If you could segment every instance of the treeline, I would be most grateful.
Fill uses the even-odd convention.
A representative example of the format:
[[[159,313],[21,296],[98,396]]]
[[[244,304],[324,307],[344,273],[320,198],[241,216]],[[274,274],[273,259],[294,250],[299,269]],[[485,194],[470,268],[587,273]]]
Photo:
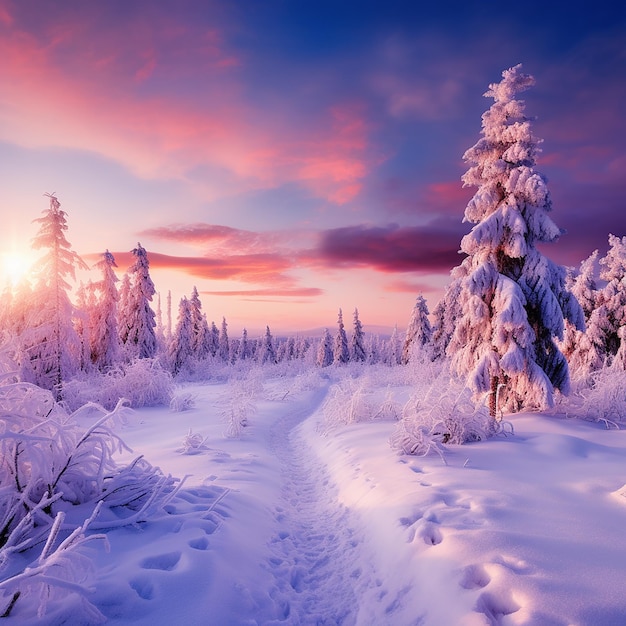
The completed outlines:
[[[128,364],[140,359],[153,359],[165,370],[181,378],[210,373],[211,367],[242,362],[265,364],[297,360],[321,367],[348,362],[400,364],[403,357],[403,341],[396,327],[389,338],[365,334],[357,309],[354,310],[352,331],[348,337],[339,308],[336,333],[325,329],[321,337],[273,337],[269,324],[261,337],[250,337],[244,327],[241,337],[229,338],[227,320],[223,317],[219,327],[207,318],[196,287],[179,302],[176,319],[172,320],[171,293],[167,297],[165,323],[160,298],[151,279],[148,253],[139,242],[132,252],[134,261],[120,279],[117,274],[119,269],[113,254],[106,250],[92,269],[99,273],[99,278],[80,285],[72,302],[69,294],[78,269],[90,269],[72,248],[66,237],[67,217],[55,195],[47,194],[50,205],[36,221],[40,228],[33,242],[33,248],[43,251],[36,273],[13,288],[7,287],[0,302],[0,326],[14,341],[20,379],[54,392],[58,400],[63,398],[63,384],[80,374],[104,373],[122,364]]]

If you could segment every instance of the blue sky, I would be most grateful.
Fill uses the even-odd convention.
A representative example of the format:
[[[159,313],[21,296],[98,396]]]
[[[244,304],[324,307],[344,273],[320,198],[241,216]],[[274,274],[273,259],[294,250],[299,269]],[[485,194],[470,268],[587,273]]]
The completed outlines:
[[[626,235],[624,200],[626,196],[626,9],[615,2],[438,3],[249,1],[119,2],[0,0],[0,180],[3,190],[1,248],[27,249],[36,229],[31,222],[47,207],[44,192],[56,192],[69,221],[68,240],[89,262],[107,248],[115,254],[122,273],[138,240],[147,249],[158,292],[172,291],[174,302],[197,286],[209,319],[227,318],[233,328],[300,329],[335,325],[338,307],[346,314],[358,306],[363,325],[405,325],[419,292],[433,309],[458,258],[459,241],[469,228],[461,219],[472,190],[461,188],[462,154],[479,138],[481,115],[492,103],[481,96],[506,68],[521,62],[538,84],[525,94],[528,115],[536,116],[535,134],[545,141],[537,169],[548,177],[554,205],[553,220],[568,232],[544,253],[562,264],[576,265],[596,248],[606,251],[608,233]]]

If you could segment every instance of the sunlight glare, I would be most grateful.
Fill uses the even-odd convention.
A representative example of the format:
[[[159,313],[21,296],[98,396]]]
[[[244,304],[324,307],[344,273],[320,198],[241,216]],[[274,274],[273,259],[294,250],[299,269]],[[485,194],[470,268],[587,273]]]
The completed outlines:
[[[5,252],[0,255],[0,275],[2,278],[2,283],[11,287],[16,287],[29,271],[32,260],[29,255],[14,251],[12,252]]]

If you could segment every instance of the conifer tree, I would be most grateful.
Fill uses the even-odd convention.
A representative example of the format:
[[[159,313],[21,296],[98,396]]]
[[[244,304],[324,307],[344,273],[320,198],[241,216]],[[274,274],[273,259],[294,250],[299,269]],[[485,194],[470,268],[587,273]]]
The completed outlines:
[[[326,367],[332,364],[334,358],[332,338],[327,328],[326,328],[320,341],[318,348],[316,363],[321,367]]]
[[[101,371],[115,364],[119,357],[119,334],[117,316],[119,297],[116,284],[119,280],[116,275],[114,270],[117,266],[113,254],[106,250],[102,255],[101,260],[94,266],[102,272],[102,279],[93,285],[98,297],[93,309],[93,315],[91,325],[91,358],[93,362]]]
[[[450,282],[447,286],[443,296],[434,309],[433,314],[434,323],[432,329],[432,336],[431,340],[432,348],[432,356],[433,360],[442,359],[446,358],[448,346],[454,333],[456,323],[461,314],[461,309],[459,303],[459,296],[461,285],[461,281],[457,279]]]
[[[407,329],[404,342],[401,359],[403,364],[408,364],[412,350],[423,350],[430,344],[432,336],[432,330],[428,316],[429,312],[426,301],[422,295],[419,295],[414,306]]]
[[[215,357],[217,355],[219,348],[219,340],[220,334],[218,328],[212,320],[210,330],[209,345],[211,356]]]
[[[228,362],[230,354],[229,340],[227,330],[227,324],[226,319],[227,318],[223,317],[221,328],[219,335],[218,348],[219,356],[223,361]]]
[[[192,355],[192,348],[194,340],[193,315],[190,301],[184,296],[180,302],[177,322],[170,347],[170,356],[172,367],[172,372],[175,376],[182,371],[187,365]]]
[[[451,275],[460,282],[459,304],[463,310],[448,348],[456,372],[466,376],[476,392],[490,392],[494,400],[501,381],[504,385],[503,405],[510,410],[552,406],[554,388],[566,394],[569,388],[569,374],[566,360],[555,343],[555,338],[563,339],[564,318],[570,320],[579,330],[584,328],[582,309],[565,286],[565,270],[542,255],[536,247],[536,243],[556,241],[562,233],[547,214],[551,211],[551,202],[545,178],[534,169],[540,141],[532,134],[530,119],[524,115],[524,103],[515,96],[534,84],[534,78],[523,74],[519,65],[503,72],[503,81],[491,85],[485,96],[493,98],[495,102],[483,116],[481,139],[463,155],[469,168],[462,178],[464,185],[477,187],[477,191],[466,207],[464,220],[476,224],[461,242],[461,249],[467,256]],[[489,410],[494,416],[496,408],[493,402]]]
[[[273,338],[270,330],[269,326],[266,326],[266,331],[262,341],[260,353],[261,359],[260,359],[262,364],[268,363],[276,363],[277,361]]]
[[[343,322],[342,309],[339,309],[337,324],[338,322],[338,330],[335,339],[333,358],[335,363],[347,363],[350,359],[347,336]]]
[[[401,352],[399,334],[397,324],[395,324],[390,337],[387,343],[384,359],[384,362],[389,365],[394,366],[401,364]]]
[[[128,329],[125,339],[126,346],[132,356],[142,358],[150,358],[155,355],[157,347],[155,329],[156,325],[154,312],[149,305],[156,291],[149,273],[149,262],[146,250],[138,243],[136,248],[131,251],[136,260],[129,270],[131,278],[127,306],[127,316]]]
[[[192,352],[196,357],[201,359],[207,356],[209,347],[207,339],[209,332],[208,323],[205,316],[202,311],[202,304],[196,287],[194,285],[189,303],[191,314],[193,333]]]
[[[570,372],[585,375],[602,367],[604,363],[604,351],[602,338],[597,336],[595,324],[590,322],[593,314],[596,309],[599,296],[595,276],[595,268],[599,251],[595,250],[590,256],[582,262],[577,276],[570,278],[569,284],[570,290],[581,306],[587,327],[585,333],[579,330],[567,320],[565,324],[564,338],[560,346],[561,350],[568,361]]]
[[[239,360],[247,360],[251,358],[251,354],[250,345],[248,338],[248,333],[245,327],[242,332],[242,336],[240,341],[239,350]]]
[[[606,323],[604,329],[604,340],[607,356],[612,357],[617,354],[620,347],[620,328],[626,325],[626,236],[621,238],[609,233],[609,249],[606,256],[600,259],[599,264],[601,269],[599,277],[607,283],[599,295],[598,303],[605,312]]]
[[[43,216],[33,221],[39,224],[39,230],[32,243],[32,247],[37,250],[42,249],[46,251],[39,264],[39,279],[34,296],[36,301],[31,308],[32,315],[29,332],[25,336],[27,350],[30,360],[29,376],[36,384],[53,391],[57,400],[62,398],[62,383],[77,371],[80,354],[80,341],[72,322],[74,308],[70,300],[68,293],[71,288],[67,278],[75,279],[75,268],[87,269],[86,264],[71,247],[65,236],[67,228],[67,214],[60,207],[60,203],[54,194],[45,194],[49,199],[49,208],[43,211]]]
[[[351,339],[351,344],[350,357],[353,361],[362,362],[366,361],[366,353],[364,343],[364,334],[362,324],[359,318],[358,309],[355,307],[353,321],[353,331]]]

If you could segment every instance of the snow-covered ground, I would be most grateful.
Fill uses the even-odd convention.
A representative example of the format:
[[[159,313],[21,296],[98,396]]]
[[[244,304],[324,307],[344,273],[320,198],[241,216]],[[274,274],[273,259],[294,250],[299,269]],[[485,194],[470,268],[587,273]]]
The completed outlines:
[[[248,424],[237,437],[225,438],[226,420],[233,402],[232,387],[225,383],[193,384],[178,391],[194,394],[195,407],[178,413],[165,408],[139,409],[119,432],[126,443],[168,474],[188,477],[179,495],[167,507],[167,513],[139,526],[109,530],[110,553],[93,544],[90,554],[97,564],[97,585],[91,600],[111,624],[312,625],[435,625],[531,624],[542,625],[626,625],[626,432],[589,422],[539,414],[519,414],[510,418],[516,434],[461,446],[448,446],[444,462],[437,453],[426,457],[400,456],[388,445],[395,421],[372,421],[329,427],[324,423],[323,404],[332,382],[318,375],[303,384],[290,377],[267,380],[248,411]],[[85,623],[59,609],[43,621],[26,619],[26,608],[18,602],[7,624]],[[183,454],[182,441],[190,429],[206,439],[192,454]],[[388,387],[372,390],[382,398]],[[400,387],[392,391],[400,396],[408,390]]]

